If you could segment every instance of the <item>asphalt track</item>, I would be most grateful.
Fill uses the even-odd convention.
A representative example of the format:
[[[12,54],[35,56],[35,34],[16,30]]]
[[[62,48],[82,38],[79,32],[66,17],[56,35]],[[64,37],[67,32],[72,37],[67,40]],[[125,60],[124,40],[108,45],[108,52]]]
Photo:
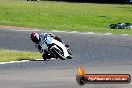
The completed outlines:
[[[37,61],[31,61],[27,62],[19,63],[6,64],[0,65],[0,88],[80,88],[80,87],[76,82],[76,78],[77,68],[79,65],[83,66],[87,73],[94,73],[92,74],[100,73],[104,74],[107,73],[120,74],[118,73],[124,74],[128,74],[132,75],[132,36],[114,35],[93,34],[77,33],[75,33],[51,32],[57,35],[61,36],[65,43],[69,43],[71,47],[70,47],[74,57],[72,60],[57,60],[41,61],[43,60]],[[32,43],[29,38],[32,31],[14,30],[12,27],[13,31],[9,28],[0,28],[0,48],[3,49],[8,49],[24,51],[33,51],[37,52],[37,51]],[[87,84],[82,87],[83,88],[132,88],[132,83],[128,84]],[[37,31],[39,33],[43,31]]]

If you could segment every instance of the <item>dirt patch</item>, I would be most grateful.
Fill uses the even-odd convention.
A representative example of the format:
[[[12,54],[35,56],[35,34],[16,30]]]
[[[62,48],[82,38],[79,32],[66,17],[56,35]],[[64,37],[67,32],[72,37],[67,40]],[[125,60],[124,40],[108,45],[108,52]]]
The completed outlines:
[[[24,30],[34,30],[34,28],[24,27],[11,26],[1,25],[0,24],[0,28],[6,28],[7,30],[7,28],[11,29]]]

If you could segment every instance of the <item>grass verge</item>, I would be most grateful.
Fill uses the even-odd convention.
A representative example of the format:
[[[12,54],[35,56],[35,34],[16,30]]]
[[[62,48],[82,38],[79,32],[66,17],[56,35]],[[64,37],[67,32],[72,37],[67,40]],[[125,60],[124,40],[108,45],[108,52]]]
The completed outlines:
[[[28,27],[44,29],[51,30],[58,30],[73,31],[88,32],[92,31],[93,32],[102,32],[102,33],[106,32],[110,32],[120,34],[124,33],[131,34],[132,34],[132,30],[122,30],[118,29],[116,30],[112,30],[108,28],[108,25],[112,23],[132,23],[132,7],[131,5],[121,4],[107,4],[87,3],[77,3],[59,2],[45,1],[35,2],[31,1],[27,2],[26,0],[0,0],[0,25],[8,25],[17,26]]]
[[[13,61],[28,60],[33,60],[39,58],[37,59],[41,58],[41,54],[40,53],[30,52],[24,52],[20,51],[8,50],[0,49],[0,62],[4,62]]]

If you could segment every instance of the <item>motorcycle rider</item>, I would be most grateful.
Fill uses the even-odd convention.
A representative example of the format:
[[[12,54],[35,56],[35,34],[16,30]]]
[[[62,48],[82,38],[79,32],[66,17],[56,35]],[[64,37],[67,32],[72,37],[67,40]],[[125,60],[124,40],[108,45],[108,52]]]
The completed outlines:
[[[42,56],[44,60],[53,58],[54,57],[50,55],[47,50],[48,47],[46,46],[42,46],[46,48],[44,49],[42,49],[41,42],[42,44],[45,40],[43,39],[46,38],[48,35],[49,39],[48,41],[50,41],[50,37],[64,44],[60,37],[58,36],[56,36],[51,33],[43,33],[39,34],[35,32],[32,32],[31,35],[30,39],[35,43],[35,47],[38,48],[39,52],[44,54]],[[65,45],[65,47],[66,47],[69,54],[71,54],[69,51],[69,45]],[[70,59],[72,58],[68,56],[67,58]]]

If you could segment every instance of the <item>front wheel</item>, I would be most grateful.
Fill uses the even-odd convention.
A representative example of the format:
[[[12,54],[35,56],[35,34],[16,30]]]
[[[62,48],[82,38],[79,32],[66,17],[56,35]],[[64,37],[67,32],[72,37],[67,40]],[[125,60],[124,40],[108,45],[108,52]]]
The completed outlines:
[[[44,60],[51,59],[52,57],[52,56],[47,54],[43,54],[42,56]]]
[[[53,54],[57,57],[55,58],[60,58],[61,60],[65,60],[67,58],[63,56],[63,52],[59,49],[57,49],[54,47],[52,47],[51,50],[52,53],[55,53]]]

